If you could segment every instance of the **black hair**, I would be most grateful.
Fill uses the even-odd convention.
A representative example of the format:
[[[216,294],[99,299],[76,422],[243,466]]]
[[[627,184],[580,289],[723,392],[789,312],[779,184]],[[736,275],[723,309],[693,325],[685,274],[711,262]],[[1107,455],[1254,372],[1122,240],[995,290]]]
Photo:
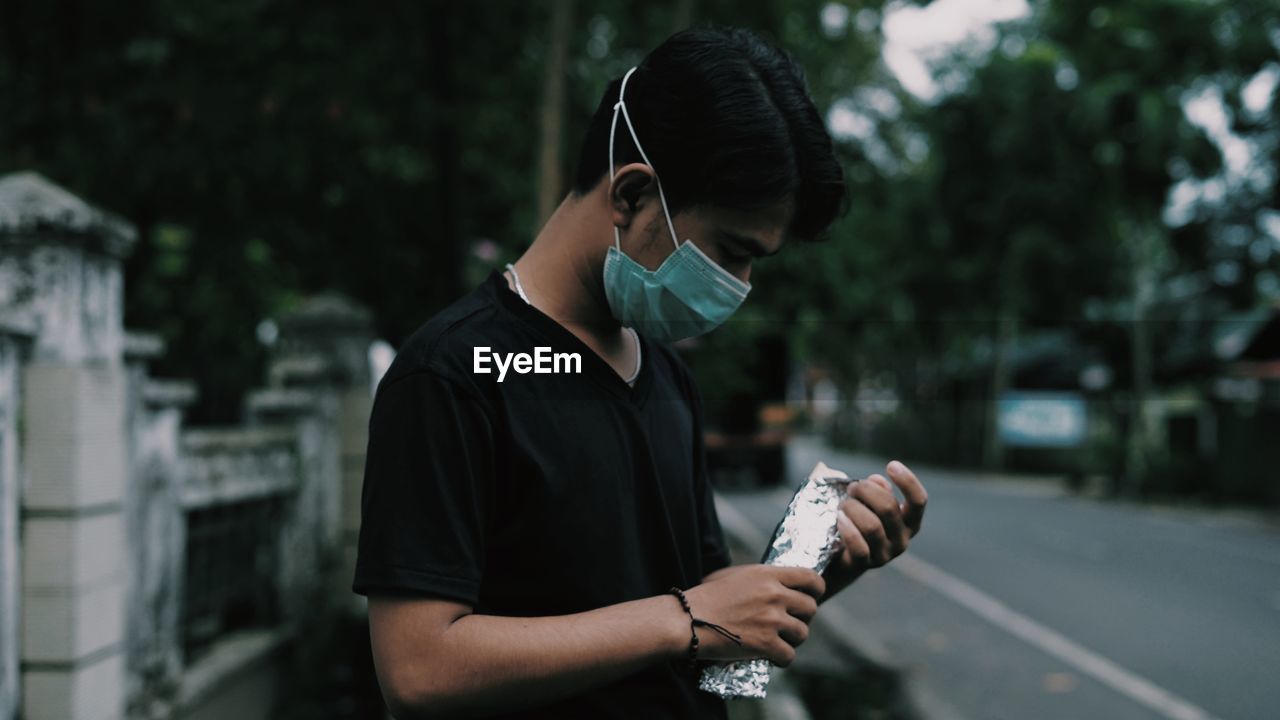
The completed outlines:
[[[646,153],[659,177],[672,213],[698,204],[747,211],[793,196],[797,207],[788,232],[801,240],[820,236],[843,213],[845,189],[842,169],[834,155],[832,141],[809,93],[802,70],[790,55],[747,30],[732,28],[697,28],[676,33],[649,54],[628,81],[625,104]],[[589,192],[608,175],[608,148],[610,125],[621,85],[621,77],[609,84],[584,139],[573,189],[578,196]],[[621,115],[615,136],[614,159],[617,165],[641,160]]]

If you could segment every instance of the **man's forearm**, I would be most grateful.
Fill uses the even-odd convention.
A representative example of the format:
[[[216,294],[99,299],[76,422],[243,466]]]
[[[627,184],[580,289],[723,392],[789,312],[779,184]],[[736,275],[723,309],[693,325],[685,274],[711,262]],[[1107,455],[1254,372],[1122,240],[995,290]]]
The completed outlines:
[[[688,622],[674,596],[660,596],[571,615],[527,618],[469,614],[457,619],[415,664],[417,697],[407,698],[402,713],[408,718],[420,713],[436,717],[474,717],[548,702],[606,684],[656,662],[680,657],[688,642]]]

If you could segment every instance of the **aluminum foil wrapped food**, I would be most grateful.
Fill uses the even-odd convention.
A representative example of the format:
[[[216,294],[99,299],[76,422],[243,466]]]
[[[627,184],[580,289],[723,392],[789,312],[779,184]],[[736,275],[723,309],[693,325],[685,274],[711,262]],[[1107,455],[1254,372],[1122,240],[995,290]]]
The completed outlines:
[[[835,523],[840,504],[851,481],[848,475],[819,462],[793,496],[782,519],[779,523],[761,562],[768,565],[808,568],[821,573],[835,555],[844,548]],[[767,659],[757,659],[710,666],[702,672],[699,688],[727,699],[740,697],[765,698],[772,665]]]

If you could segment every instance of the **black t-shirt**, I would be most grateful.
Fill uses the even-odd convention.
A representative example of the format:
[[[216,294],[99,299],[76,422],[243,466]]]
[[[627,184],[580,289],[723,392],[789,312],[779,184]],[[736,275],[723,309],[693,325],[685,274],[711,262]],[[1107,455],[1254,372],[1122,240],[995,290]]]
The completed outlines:
[[[574,335],[510,291],[502,274],[494,272],[481,286],[428,321],[404,344],[378,388],[373,408],[362,498],[362,522],[353,590],[358,593],[435,596],[469,603],[479,615],[532,616],[571,614],[664,593],[674,585],[686,589],[730,562],[705,471],[699,396],[687,369],[671,349],[641,338],[642,368],[632,387]],[[612,684],[550,704],[506,715],[511,718],[724,718],[724,702],[697,689],[695,680],[670,663],[660,662]],[[534,353],[537,346],[581,356],[581,374],[516,374],[476,374],[474,348],[487,347],[491,353]]]

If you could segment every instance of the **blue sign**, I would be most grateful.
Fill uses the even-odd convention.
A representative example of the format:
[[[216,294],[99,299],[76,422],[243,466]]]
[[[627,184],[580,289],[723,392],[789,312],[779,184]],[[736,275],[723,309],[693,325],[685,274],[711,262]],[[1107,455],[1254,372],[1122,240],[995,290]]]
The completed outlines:
[[[1020,391],[1004,393],[998,403],[998,430],[1001,441],[1008,446],[1036,448],[1067,448],[1080,446],[1086,438],[1087,426],[1087,417],[1084,399],[1078,393],[1062,392],[1034,392]]]

